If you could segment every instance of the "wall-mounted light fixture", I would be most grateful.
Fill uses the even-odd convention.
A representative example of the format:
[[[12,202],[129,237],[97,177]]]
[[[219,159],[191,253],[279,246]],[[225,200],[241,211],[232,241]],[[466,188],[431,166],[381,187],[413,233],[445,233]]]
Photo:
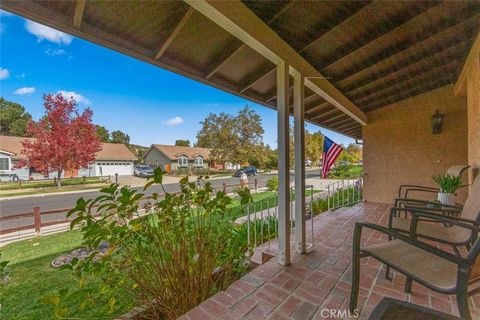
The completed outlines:
[[[445,116],[445,114],[441,114],[438,109],[437,109],[436,113],[431,117],[432,127],[432,133],[435,134],[440,134],[442,129],[443,120]]]

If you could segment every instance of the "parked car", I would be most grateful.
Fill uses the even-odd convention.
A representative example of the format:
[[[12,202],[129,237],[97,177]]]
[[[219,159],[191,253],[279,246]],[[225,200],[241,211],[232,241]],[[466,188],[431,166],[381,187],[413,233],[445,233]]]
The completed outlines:
[[[134,169],[134,174],[135,176],[144,177],[152,176],[153,174],[153,169],[148,166],[144,165],[136,165]]]
[[[312,167],[312,161],[310,160],[305,160],[305,166],[308,167]]]
[[[248,176],[249,176],[253,175],[254,177],[257,173],[257,171],[256,167],[252,166],[245,166],[247,167],[243,167],[236,171],[234,175],[235,177],[239,177],[244,173]]]

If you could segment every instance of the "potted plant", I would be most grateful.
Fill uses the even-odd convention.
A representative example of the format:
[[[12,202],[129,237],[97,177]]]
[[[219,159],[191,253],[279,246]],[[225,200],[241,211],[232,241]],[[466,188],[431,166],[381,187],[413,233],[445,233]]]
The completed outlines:
[[[451,174],[448,174],[444,176],[432,176],[433,180],[438,184],[439,188],[438,197],[438,201],[443,205],[448,205],[452,206],[455,205],[455,198],[454,198],[456,190],[462,186],[462,181],[460,176],[455,176]]]

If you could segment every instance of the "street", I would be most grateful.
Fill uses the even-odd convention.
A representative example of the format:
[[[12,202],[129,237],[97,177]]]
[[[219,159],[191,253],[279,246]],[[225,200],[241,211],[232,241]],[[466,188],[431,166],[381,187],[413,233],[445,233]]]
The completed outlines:
[[[74,207],[77,200],[81,197],[88,199],[92,199],[97,197],[102,194],[97,191],[90,192],[67,194],[49,194],[44,196],[28,197],[17,199],[0,199],[0,217],[6,217],[20,213],[32,212],[33,207],[39,206],[42,211],[48,211],[57,209],[70,208]],[[240,181],[238,177],[225,177],[211,180],[213,187],[222,187],[224,182],[228,185],[239,184]],[[256,178],[260,187],[264,187],[267,180],[276,175],[274,174],[260,174],[254,177],[250,175],[249,182],[252,182]],[[176,182],[175,184],[168,184],[164,185],[166,191],[171,193],[180,191],[179,186]],[[319,176],[319,169],[306,169],[306,179]],[[156,192],[162,195],[163,191],[160,186],[153,186],[149,189],[149,193]],[[49,220],[60,219],[64,217],[64,213],[48,215]],[[291,180],[293,183],[294,175],[292,172]],[[142,187],[133,188],[142,191]],[[4,226],[0,226],[0,229],[4,229]]]

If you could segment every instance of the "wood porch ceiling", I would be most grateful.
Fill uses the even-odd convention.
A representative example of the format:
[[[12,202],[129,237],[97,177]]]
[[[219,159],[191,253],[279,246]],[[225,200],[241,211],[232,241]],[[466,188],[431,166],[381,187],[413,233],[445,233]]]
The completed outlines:
[[[241,1],[365,113],[390,104],[452,83],[457,79],[470,48],[480,29],[480,1],[293,1],[249,1]],[[275,65],[182,1],[105,1],[1,0],[0,8],[93,42],[272,108],[276,107],[276,90]],[[362,138],[361,125],[353,120],[310,90],[306,88],[306,120],[355,138]]]

